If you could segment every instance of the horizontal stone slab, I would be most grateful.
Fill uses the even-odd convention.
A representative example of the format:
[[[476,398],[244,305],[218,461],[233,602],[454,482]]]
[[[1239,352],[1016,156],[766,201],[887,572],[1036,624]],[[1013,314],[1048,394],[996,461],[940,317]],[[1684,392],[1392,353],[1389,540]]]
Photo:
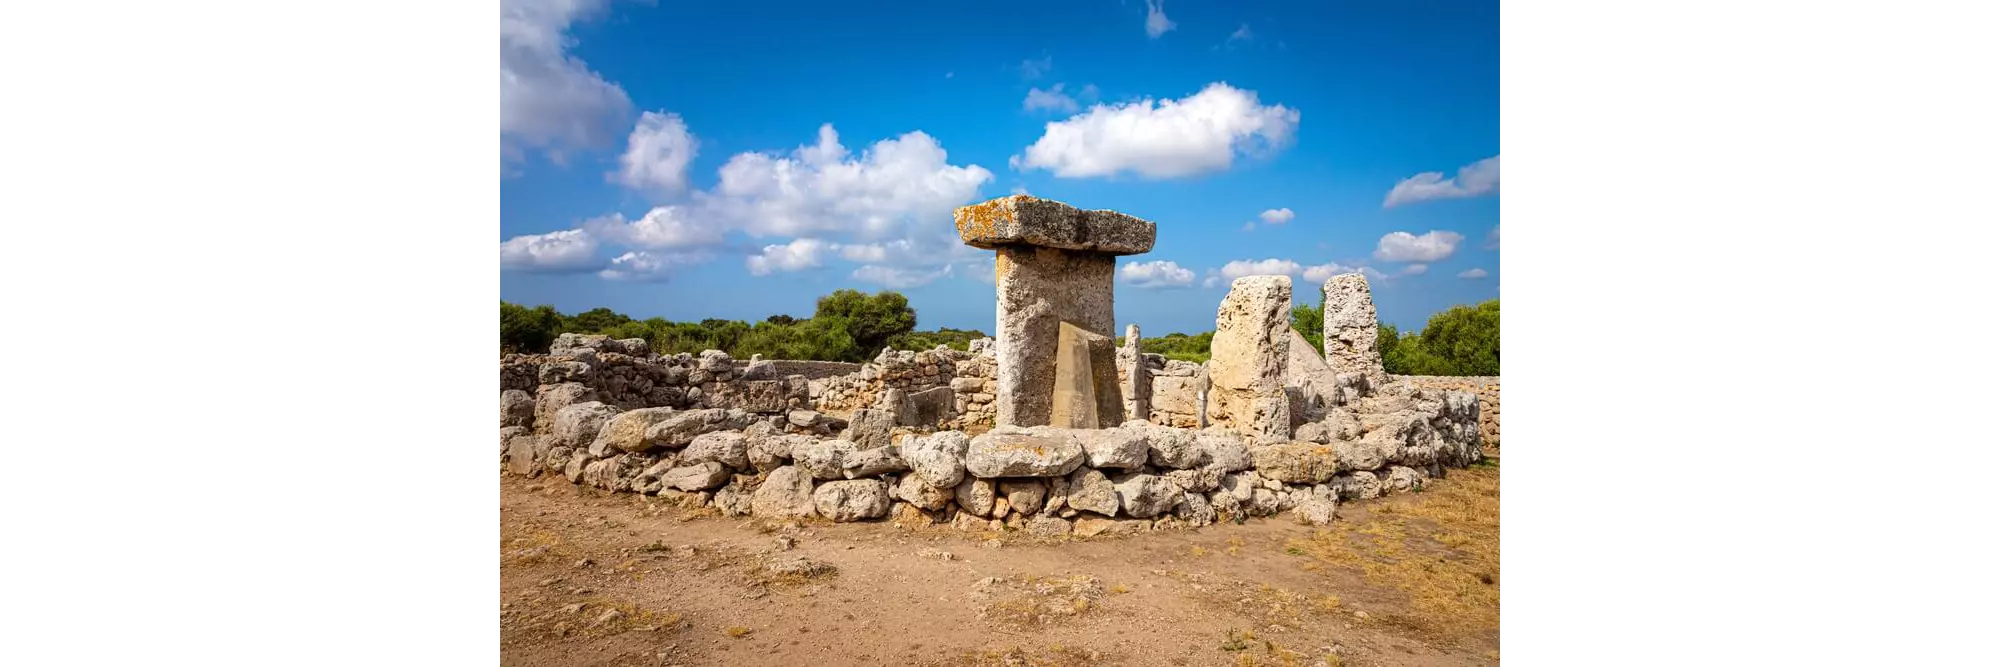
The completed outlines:
[[[1022,195],[1014,195],[955,209],[954,220],[962,241],[971,246],[986,249],[1007,245],[1024,245],[1121,255],[1141,254],[1150,251],[1156,241],[1155,223],[1110,210],[1083,210],[1061,202]]]

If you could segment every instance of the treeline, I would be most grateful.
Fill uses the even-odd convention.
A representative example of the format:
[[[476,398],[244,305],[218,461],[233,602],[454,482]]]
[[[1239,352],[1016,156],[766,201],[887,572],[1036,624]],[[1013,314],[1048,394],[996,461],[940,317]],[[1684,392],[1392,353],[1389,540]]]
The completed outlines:
[[[638,320],[603,307],[568,316],[545,304],[531,308],[502,301],[500,317],[502,353],[517,352],[542,353],[562,333],[602,334],[618,338],[641,338],[648,341],[656,353],[668,354],[716,349],[742,359],[758,353],[767,358],[860,362],[871,358],[884,347],[913,350],[931,349],[942,343],[963,351],[971,340],[986,336],[981,331],[944,328],[934,331],[915,331],[916,314],[902,294],[886,291],[871,295],[845,288],[817,299],[814,316],[802,319],[780,314],[755,323],[710,318],[697,322],[675,322],[659,318]]]
[[[1378,344],[1386,371],[1391,374],[1408,375],[1492,376],[1500,375],[1499,348],[1499,303],[1496,298],[1473,306],[1457,306],[1432,316],[1422,331],[1403,334],[1394,325],[1378,324]],[[1163,354],[1169,358],[1201,363],[1209,360],[1213,331],[1195,335],[1173,333],[1163,337],[1142,339],[1142,347],[1146,352]],[[1319,306],[1298,305],[1291,310],[1291,326],[1323,356],[1323,304]],[[1116,344],[1123,346],[1122,337]]]

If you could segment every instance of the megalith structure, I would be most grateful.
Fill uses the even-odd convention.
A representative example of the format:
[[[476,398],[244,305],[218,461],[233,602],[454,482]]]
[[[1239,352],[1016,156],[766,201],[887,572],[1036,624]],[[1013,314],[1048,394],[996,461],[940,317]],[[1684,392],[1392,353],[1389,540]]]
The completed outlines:
[[[1208,421],[1263,440],[1289,440],[1292,434],[1291,416],[1284,384],[1290,339],[1291,282],[1287,275],[1260,275],[1237,278],[1219,307],[1209,363]]]
[[[1333,276],[1324,283],[1323,338],[1324,359],[1335,373],[1358,373],[1366,377],[1372,386],[1384,386],[1387,381],[1378,346],[1377,314],[1366,278],[1360,272]]]
[[[1125,344],[1117,350],[1118,366],[1124,370],[1126,376],[1123,383],[1124,403],[1128,419],[1149,419],[1151,411],[1151,374],[1141,350],[1141,338],[1138,325],[1129,323],[1125,333]]]
[[[1059,337],[1064,323],[1108,341],[1114,334],[1113,300],[1115,257],[1149,252],[1157,235],[1153,222],[1108,210],[1081,210],[1060,202],[1018,194],[956,209],[953,220],[964,244],[996,252],[996,424],[1030,426],[1050,424],[1053,415]],[[1105,344],[1102,363],[1093,358],[1090,368],[1098,428],[1115,426],[1124,420],[1125,412],[1111,349]]]

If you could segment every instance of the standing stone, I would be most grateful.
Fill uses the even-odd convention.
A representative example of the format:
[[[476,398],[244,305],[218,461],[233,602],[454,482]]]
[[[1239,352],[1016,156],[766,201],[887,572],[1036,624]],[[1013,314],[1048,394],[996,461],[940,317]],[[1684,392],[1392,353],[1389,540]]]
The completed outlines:
[[[1117,350],[1118,365],[1126,370],[1126,377],[1121,387],[1127,420],[1148,420],[1151,413],[1151,394],[1152,382],[1149,369],[1141,352],[1141,341],[1140,330],[1136,324],[1129,324],[1125,333],[1125,345]]]
[[[1261,275],[1237,278],[1219,308],[1209,367],[1210,386],[1208,413],[1211,422],[1256,437],[1288,441],[1291,434],[1290,414],[1283,383],[1285,364],[1288,353],[1289,313],[1291,305],[1290,277]]]
[[[1116,417],[1123,410],[1115,385],[1105,392],[1098,381],[1107,376],[1104,366],[1114,361],[1109,339],[1064,322],[1059,325],[1050,425],[1067,428],[1089,429],[1110,427],[1123,420]],[[1108,374],[1115,378],[1115,363]]]
[[[964,244],[997,252],[995,268],[997,331],[996,423],[1000,425],[1046,425],[1051,423],[1060,324],[1066,323],[1107,340],[1113,335],[1113,284],[1116,256],[1144,253],[1152,248],[1156,233],[1154,223],[1111,211],[1084,211],[1060,202],[1016,195],[956,209],[954,222]],[[1110,427],[1122,422],[1114,359],[1107,358],[1102,365],[1092,362],[1092,386],[1100,405],[1107,401],[1114,409],[1101,411],[1099,427]]]
[[[1388,379],[1382,365],[1378,344],[1377,314],[1365,276],[1358,273],[1336,275],[1324,283],[1323,345],[1326,363],[1337,373],[1358,372],[1366,376],[1372,385],[1385,385]]]

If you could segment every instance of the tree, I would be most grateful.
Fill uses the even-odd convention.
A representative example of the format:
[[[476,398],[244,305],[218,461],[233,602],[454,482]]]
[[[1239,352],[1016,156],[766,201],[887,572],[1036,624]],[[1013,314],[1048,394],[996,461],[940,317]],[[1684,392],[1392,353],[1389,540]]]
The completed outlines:
[[[792,325],[799,321],[794,317],[787,314],[778,314],[767,317],[765,321],[773,324],[784,325]]]
[[[562,332],[571,333],[599,334],[606,330],[621,324],[632,321],[629,317],[604,307],[599,307],[579,314],[567,319]]]
[[[1500,375],[1499,304],[1496,299],[1473,306],[1457,306],[1432,316],[1420,333],[1400,337],[1393,326],[1381,325],[1378,345],[1386,372],[1394,374],[1417,375],[1474,375],[1487,376]]]
[[[1323,309],[1324,305],[1322,296],[1322,304],[1318,306],[1298,305],[1293,307],[1291,311],[1291,327],[1296,331],[1318,352],[1323,356],[1324,352],[1323,345]]]
[[[563,324],[563,316],[552,307],[544,305],[532,309],[503,301],[500,305],[500,333],[502,352],[543,353],[557,336]]]
[[[891,337],[914,330],[916,323],[916,316],[906,297],[896,292],[884,291],[871,296],[852,289],[841,289],[817,300],[814,319],[839,318],[844,320],[851,343],[868,354],[886,347]]]

